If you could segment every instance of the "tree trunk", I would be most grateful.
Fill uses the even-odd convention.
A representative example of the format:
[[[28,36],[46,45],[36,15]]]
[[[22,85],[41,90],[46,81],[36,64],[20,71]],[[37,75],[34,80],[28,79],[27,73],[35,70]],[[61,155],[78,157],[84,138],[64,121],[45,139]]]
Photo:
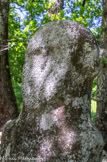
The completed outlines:
[[[97,128],[100,130],[103,136],[105,145],[104,144],[104,149],[107,153],[107,0],[103,0],[103,5],[102,22],[102,29],[101,44],[101,48],[103,52],[102,55],[101,62],[102,62],[99,75],[98,78],[98,83],[97,98],[98,96],[97,106],[96,123]]]
[[[16,118],[18,115],[18,110],[14,93],[11,82],[11,80],[9,68],[8,57],[8,50],[5,49],[8,47],[8,20],[9,4],[9,0],[0,0],[0,130],[1,130],[3,126],[8,120]]]
[[[63,8],[64,0],[54,0],[54,6],[52,6],[49,10],[49,14],[56,14],[57,15],[59,11],[59,10],[63,10]]]

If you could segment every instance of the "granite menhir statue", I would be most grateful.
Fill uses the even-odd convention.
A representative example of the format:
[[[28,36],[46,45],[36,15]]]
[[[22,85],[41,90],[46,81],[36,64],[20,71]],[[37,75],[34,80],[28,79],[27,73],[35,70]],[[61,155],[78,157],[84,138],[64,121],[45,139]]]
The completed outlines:
[[[17,119],[7,123],[4,128],[3,132],[2,143],[1,156],[8,160],[11,159],[16,159],[17,162],[26,162],[30,161],[39,162],[101,162],[103,143],[102,137],[98,131],[93,125],[91,121],[91,93],[92,83],[98,72],[99,66],[98,48],[95,39],[90,31],[85,27],[77,22],[66,20],[62,20],[49,23],[40,28],[35,34],[29,42],[25,56],[25,61],[23,71],[22,92],[24,105],[22,111]]]

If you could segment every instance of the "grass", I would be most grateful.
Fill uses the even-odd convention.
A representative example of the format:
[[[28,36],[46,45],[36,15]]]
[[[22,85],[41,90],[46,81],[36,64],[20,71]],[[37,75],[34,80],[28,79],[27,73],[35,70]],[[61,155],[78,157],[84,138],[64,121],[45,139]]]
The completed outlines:
[[[93,124],[95,121],[96,115],[96,111],[97,105],[96,101],[92,100],[91,101],[91,117]]]
[[[20,112],[23,106],[23,103],[21,89],[21,84],[13,82],[13,88],[15,93],[17,104],[19,111]]]

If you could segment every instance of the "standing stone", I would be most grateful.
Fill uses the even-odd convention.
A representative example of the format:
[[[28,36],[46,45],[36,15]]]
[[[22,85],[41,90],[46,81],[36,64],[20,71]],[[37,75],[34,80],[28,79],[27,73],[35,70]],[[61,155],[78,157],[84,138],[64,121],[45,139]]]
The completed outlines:
[[[23,77],[22,90],[24,106],[18,119],[10,122],[5,125],[2,138],[2,145],[1,156],[9,159],[13,158],[17,159],[17,162],[31,161],[38,162],[101,162],[103,143],[102,137],[98,131],[93,125],[91,121],[91,112],[90,110],[92,82],[98,72],[99,61],[98,50],[94,37],[88,29],[76,22],[65,20],[67,21],[60,21],[52,22],[40,28],[29,42],[25,57],[25,62],[23,70]]]

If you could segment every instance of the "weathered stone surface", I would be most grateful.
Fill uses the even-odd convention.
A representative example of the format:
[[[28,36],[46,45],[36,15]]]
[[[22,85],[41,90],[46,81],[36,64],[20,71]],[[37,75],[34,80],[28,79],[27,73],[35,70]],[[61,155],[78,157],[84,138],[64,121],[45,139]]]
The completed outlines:
[[[40,28],[32,38],[29,43],[25,57],[25,62],[23,72],[23,80],[22,89],[24,106],[18,119],[10,122],[6,124],[3,132],[1,156],[7,158],[15,158],[19,162],[28,161],[31,157],[30,161],[43,162],[101,162],[103,143],[102,137],[98,131],[93,125],[91,121],[90,105],[91,99],[90,100],[92,82],[98,71],[99,62],[98,49],[94,38],[90,31],[78,23],[71,21],[55,21],[57,22],[52,22]]]

